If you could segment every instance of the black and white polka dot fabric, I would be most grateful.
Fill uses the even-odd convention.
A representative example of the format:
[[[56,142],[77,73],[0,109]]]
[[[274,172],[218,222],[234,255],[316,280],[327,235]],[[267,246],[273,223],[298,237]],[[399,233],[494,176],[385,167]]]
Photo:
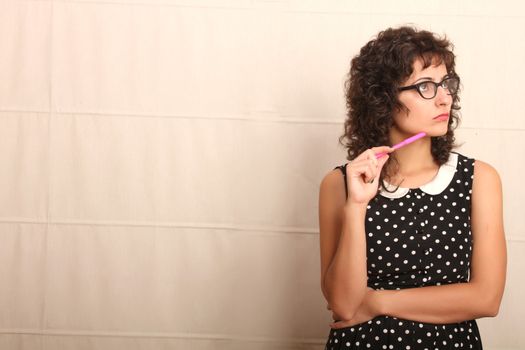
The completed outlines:
[[[468,282],[472,248],[472,239],[470,227],[470,212],[474,159],[468,158],[458,153],[452,152],[447,163],[443,164],[433,180],[420,188],[410,189],[401,187],[392,193],[382,190],[369,202],[365,222],[367,245],[367,260],[368,286],[375,289],[399,290],[400,289]],[[475,320],[449,324],[431,324],[387,316],[378,316],[372,320],[347,328],[330,331],[325,350],[348,349],[482,349],[481,337]],[[391,192],[396,188],[388,183],[386,188]],[[341,170],[346,177],[344,166],[339,166]]]

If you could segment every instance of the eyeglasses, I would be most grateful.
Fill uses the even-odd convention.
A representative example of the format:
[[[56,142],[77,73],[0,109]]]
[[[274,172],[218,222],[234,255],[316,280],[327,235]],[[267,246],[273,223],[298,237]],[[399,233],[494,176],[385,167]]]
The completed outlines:
[[[413,85],[401,87],[397,90],[402,91],[414,89],[419,93],[419,95],[425,99],[431,99],[436,96],[438,87],[441,86],[449,95],[453,95],[457,93],[459,86],[459,77],[455,76],[449,76],[444,78],[441,82],[437,83],[430,81],[424,81]]]

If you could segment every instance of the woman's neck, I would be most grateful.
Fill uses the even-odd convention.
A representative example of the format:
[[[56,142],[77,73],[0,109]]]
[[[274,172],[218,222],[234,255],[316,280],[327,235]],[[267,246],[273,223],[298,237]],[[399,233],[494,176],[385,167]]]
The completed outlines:
[[[394,154],[397,160],[398,166],[396,173],[392,175],[396,181],[393,182],[400,182],[401,180],[418,182],[427,178],[432,177],[439,168],[439,165],[435,162],[431,153],[431,140],[428,136],[418,140],[395,151]],[[395,132],[391,132],[390,139],[393,145],[398,143],[413,135],[404,135]]]

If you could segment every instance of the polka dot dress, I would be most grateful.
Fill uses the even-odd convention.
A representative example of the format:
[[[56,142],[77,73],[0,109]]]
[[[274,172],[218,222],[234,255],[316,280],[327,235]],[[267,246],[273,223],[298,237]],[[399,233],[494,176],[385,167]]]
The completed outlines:
[[[468,282],[472,248],[472,240],[470,226],[470,212],[474,159],[468,158],[458,153],[452,152],[447,163],[441,166],[436,176],[430,183],[416,189],[398,188],[386,183],[388,192],[383,189],[369,202],[365,222],[365,228],[367,244],[367,264],[368,286],[375,289],[399,290],[399,289]],[[419,349],[423,350],[452,349],[482,349],[481,337],[475,320],[449,324],[431,324],[387,316],[379,316],[369,321],[345,329],[331,330],[326,345],[325,350],[348,349]],[[339,166],[341,170],[346,177],[344,166]]]

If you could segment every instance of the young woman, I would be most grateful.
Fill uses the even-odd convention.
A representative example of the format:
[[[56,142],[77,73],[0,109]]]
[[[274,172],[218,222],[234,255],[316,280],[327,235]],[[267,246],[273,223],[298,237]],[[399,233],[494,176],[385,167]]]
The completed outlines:
[[[506,274],[506,248],[502,215],[502,188],[498,172],[488,164],[451,151],[455,146],[454,130],[459,122],[459,78],[455,71],[455,59],[449,40],[408,26],[383,31],[373,40],[366,44],[352,61],[346,87],[348,113],[343,137],[350,162],[329,172],[321,182],[319,206],[322,290],[334,319],[325,349],[483,349],[476,318],[497,316],[504,289]],[[424,131],[426,136],[397,150],[385,145],[393,145]],[[388,153],[376,160],[376,155],[383,152]]]

